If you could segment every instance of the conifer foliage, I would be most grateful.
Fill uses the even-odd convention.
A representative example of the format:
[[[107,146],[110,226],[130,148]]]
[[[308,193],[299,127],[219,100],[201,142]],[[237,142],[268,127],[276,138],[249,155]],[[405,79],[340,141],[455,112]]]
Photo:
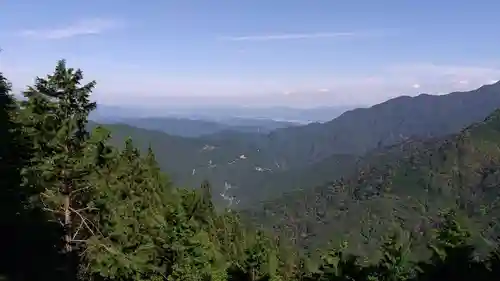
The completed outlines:
[[[25,101],[18,101],[11,95],[9,82],[0,73],[0,221],[3,232],[0,253],[0,280],[24,281],[43,280],[210,280],[218,281],[298,280],[374,280],[395,281],[418,280],[500,280],[500,255],[497,248],[487,256],[479,259],[470,243],[470,236],[451,211],[443,214],[443,218],[429,247],[430,260],[421,262],[410,259],[411,237],[402,232],[395,236],[390,233],[380,250],[378,263],[367,263],[363,258],[350,254],[345,243],[338,249],[322,251],[321,259],[308,258],[285,241],[280,241],[262,229],[257,230],[243,223],[235,212],[216,210],[212,204],[210,183],[204,182],[199,189],[177,189],[160,170],[151,149],[142,152],[134,146],[133,140],[125,139],[123,149],[109,145],[110,132],[100,126],[89,132],[87,128],[88,115],[96,106],[90,96],[96,82],[83,83],[83,71],[67,67],[64,60],[57,63],[54,73],[36,80],[25,92]]]

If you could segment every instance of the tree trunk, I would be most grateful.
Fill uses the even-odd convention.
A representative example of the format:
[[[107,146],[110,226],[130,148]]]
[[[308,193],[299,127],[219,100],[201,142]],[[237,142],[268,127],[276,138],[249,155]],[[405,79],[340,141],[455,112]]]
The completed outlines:
[[[66,187],[66,193],[64,196],[64,220],[65,234],[64,238],[65,244],[65,251],[68,255],[72,252],[71,225],[72,221],[71,221],[70,200],[70,196],[69,189],[70,188]]]
[[[72,223],[71,204],[71,197],[72,185],[68,181],[65,176],[65,171],[63,170],[63,197],[64,219],[64,250],[66,269],[66,280],[71,281],[76,279],[75,271],[74,256],[72,242]]]

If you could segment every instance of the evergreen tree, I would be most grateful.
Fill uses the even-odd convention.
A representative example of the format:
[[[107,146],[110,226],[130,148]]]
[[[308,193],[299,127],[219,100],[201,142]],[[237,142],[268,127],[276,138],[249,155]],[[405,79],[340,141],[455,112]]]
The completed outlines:
[[[270,267],[270,262],[273,257],[272,247],[269,240],[262,230],[258,230],[247,248],[245,249],[243,259],[241,260],[230,268],[229,280],[240,280],[234,278],[246,278],[242,280],[249,280],[253,281],[258,280],[269,280],[273,274],[273,268]]]
[[[36,191],[28,186],[23,185],[23,170],[30,165],[29,161],[32,152],[29,141],[25,136],[22,125],[19,121],[19,108],[14,98],[10,93],[10,85],[0,72],[0,226],[2,230],[2,242],[0,246],[0,276],[4,275],[9,280],[32,280],[36,279],[59,280],[64,276],[59,275],[58,267],[60,263],[58,251],[54,251],[54,245],[58,244],[58,238],[60,234],[58,225],[47,223],[43,212],[31,204],[31,198],[36,195]]]
[[[350,280],[367,280],[367,273],[363,269],[358,263],[358,257],[350,254],[346,254],[347,247],[347,243],[343,242],[339,250],[333,249],[329,251],[322,256],[322,262],[317,272],[312,275],[312,278],[319,280],[345,281]]]
[[[0,196],[0,214],[1,222],[6,222],[12,219],[21,212],[24,207],[22,204],[27,202],[29,195],[19,188],[21,184],[21,169],[27,164],[22,154],[25,150],[19,142],[22,140],[19,126],[15,120],[15,116],[18,110],[16,103],[13,97],[10,93],[11,88],[10,84],[1,72],[0,75],[0,130],[1,134],[0,143],[0,185],[2,188],[2,196]]]
[[[91,92],[95,85],[95,81],[82,85],[83,75],[82,71],[78,69],[67,68],[65,61],[61,60],[57,64],[54,73],[44,78],[37,78],[34,86],[30,87],[24,94],[27,99],[22,105],[23,112],[22,119],[25,130],[32,142],[34,151],[30,167],[26,169],[26,185],[38,188],[40,193],[40,203],[46,211],[51,213],[54,220],[60,223],[64,229],[63,241],[66,260],[65,266],[68,280],[76,278],[77,252],[88,233],[92,231],[92,223],[88,221],[87,214],[93,207],[88,195],[92,187],[87,178],[93,168],[94,163],[84,161],[88,143],[89,135],[86,129],[88,114],[96,107],[95,103],[89,101]]]
[[[372,276],[377,278],[377,280],[384,281],[402,281],[409,280],[412,276],[412,265],[410,261],[410,249],[409,244],[404,244],[405,241],[396,233],[386,238],[382,246],[382,257],[377,266],[375,272]]]
[[[164,275],[164,270],[161,266],[161,239],[167,229],[164,217],[164,186],[162,182],[156,182],[150,172],[139,152],[133,145],[131,140],[127,140],[124,149],[119,155],[106,153],[106,147],[100,149],[101,155],[97,154],[100,161],[99,176],[95,190],[95,206],[99,211],[96,216],[99,232],[95,233],[90,237],[85,257],[88,264],[87,272],[91,275],[112,279],[126,279],[149,280],[161,279]]]
[[[483,264],[474,259],[474,247],[469,244],[470,233],[458,222],[456,213],[452,210],[446,210],[441,213],[442,223],[440,228],[436,230],[434,237],[434,241],[430,243],[429,247],[432,253],[430,262],[422,262],[418,264],[419,271],[417,275],[418,280],[468,280],[477,278],[480,280],[481,276],[484,272]]]
[[[497,246],[488,256],[485,262],[485,266],[487,267],[487,271],[486,276],[489,280],[500,280],[500,246]]]

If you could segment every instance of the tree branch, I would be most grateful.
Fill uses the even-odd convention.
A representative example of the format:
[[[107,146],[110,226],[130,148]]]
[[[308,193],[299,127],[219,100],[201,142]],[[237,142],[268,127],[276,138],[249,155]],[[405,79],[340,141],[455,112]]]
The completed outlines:
[[[90,231],[93,236],[95,236],[95,234],[88,224],[87,223],[87,219],[84,217],[77,211],[70,207],[69,206],[69,210],[75,213],[79,216],[82,221],[83,224],[85,224],[86,228]],[[94,227],[96,226],[94,225],[93,225]],[[89,222],[91,223],[90,220]]]
[[[90,188],[90,186],[86,187],[74,190],[70,192],[70,195],[74,195],[72,194],[85,190]]]
[[[48,208],[44,208],[41,210],[47,211],[58,214],[61,214],[62,212],[63,211],[58,211]]]
[[[82,220],[78,228],[73,236],[72,241],[75,241],[75,239],[78,234],[84,223],[84,221]]]

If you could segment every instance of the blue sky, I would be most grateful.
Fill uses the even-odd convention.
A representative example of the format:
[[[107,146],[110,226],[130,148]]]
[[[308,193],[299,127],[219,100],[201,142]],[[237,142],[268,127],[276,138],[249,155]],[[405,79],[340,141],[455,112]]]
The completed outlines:
[[[108,104],[139,104],[179,103],[190,104],[225,103],[229,104],[302,106],[372,104],[402,94],[413,95],[421,92],[438,93],[469,89],[500,79],[500,39],[498,35],[500,2],[493,0],[420,1],[384,0],[374,1],[300,0],[159,0],[153,1],[105,0],[70,1],[56,0],[35,1],[21,0],[7,0],[0,3],[0,70],[5,73],[17,89],[21,89],[37,75],[44,75],[52,70],[57,59],[66,58],[69,66],[82,68],[87,78],[98,80],[95,97],[100,102]]]

